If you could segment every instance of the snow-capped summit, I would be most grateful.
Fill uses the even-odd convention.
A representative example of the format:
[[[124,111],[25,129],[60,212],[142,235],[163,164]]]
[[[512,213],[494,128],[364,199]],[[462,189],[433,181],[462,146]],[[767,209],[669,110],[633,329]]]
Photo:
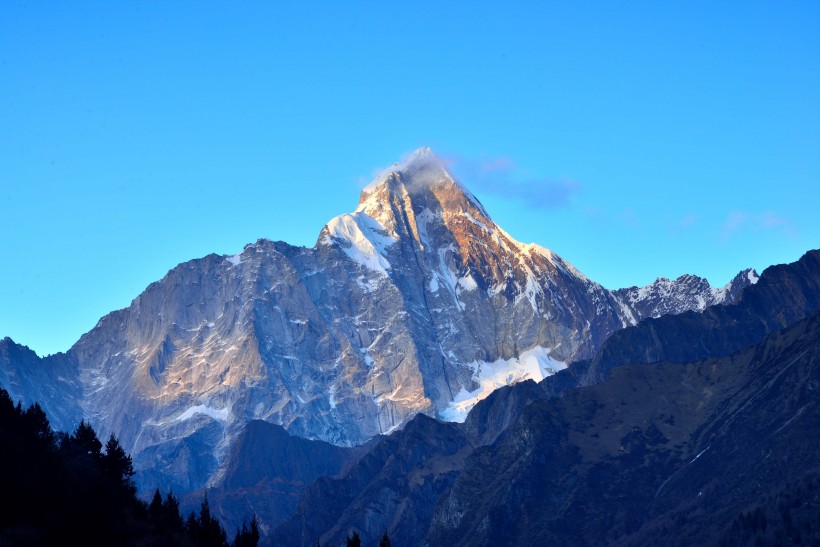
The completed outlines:
[[[474,210],[479,212],[478,216],[489,225],[493,223],[481,204],[456,178],[448,169],[443,161],[428,147],[423,147],[410,154],[406,158],[380,173],[361,193],[357,212],[363,212],[376,219],[393,227],[398,223],[396,217],[408,211],[414,214],[429,209],[433,211],[447,211],[453,213],[469,213]]]
[[[409,154],[380,173],[362,191],[360,201],[363,201],[379,187],[386,183],[392,173],[403,173],[407,175],[414,175],[416,183],[433,183],[442,178],[453,180],[452,176],[441,159],[428,147],[422,147]]]
[[[700,309],[698,295],[713,294],[707,284],[691,284],[691,297],[667,306],[675,291],[658,290],[651,310],[629,296],[603,288],[544,246],[520,243],[498,226],[478,201],[431,150],[423,147],[378,176],[363,192],[356,210],[329,220],[311,249],[261,239],[233,256],[209,256],[181,264],[138,296],[128,308],[108,314],[67,353],[46,363],[16,351],[0,351],[6,370],[0,381],[15,397],[30,401],[41,393],[55,393],[55,401],[42,401],[54,423],[69,424],[79,413],[102,433],[115,432],[134,459],[140,486],[187,492],[217,480],[235,437],[250,420],[259,419],[281,425],[294,435],[350,446],[399,428],[419,413],[460,421],[475,403],[497,387],[528,379],[539,380],[575,360],[591,356],[612,332],[659,312]],[[34,392],[27,388],[35,377],[53,385]],[[723,301],[732,301],[736,293],[726,290]],[[738,276],[750,283],[755,275]]]

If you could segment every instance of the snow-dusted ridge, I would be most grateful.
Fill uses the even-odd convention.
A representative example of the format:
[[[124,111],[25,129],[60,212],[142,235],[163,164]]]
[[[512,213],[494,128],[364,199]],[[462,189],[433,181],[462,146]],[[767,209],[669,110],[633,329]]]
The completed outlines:
[[[214,419],[222,421],[227,421],[229,416],[229,408],[217,409],[203,404],[190,407],[181,414],[173,419],[172,421],[177,422],[190,419],[199,414],[206,415]]]
[[[385,256],[385,250],[396,242],[396,238],[390,236],[385,228],[376,220],[362,212],[353,212],[355,213],[337,216],[326,225],[326,234],[321,240],[322,244],[340,243],[343,247],[346,254],[354,261],[362,266],[381,273],[386,276],[391,265]]]
[[[641,287],[632,287],[613,291],[630,309],[639,311],[638,315],[649,317],[658,317],[662,315],[682,313],[684,311],[703,311],[707,306],[734,302],[745,287],[756,283],[759,277],[753,269],[748,269],[741,272],[731,281],[723,287],[712,287],[706,279],[694,275],[684,274],[673,280],[661,276],[651,284]]]

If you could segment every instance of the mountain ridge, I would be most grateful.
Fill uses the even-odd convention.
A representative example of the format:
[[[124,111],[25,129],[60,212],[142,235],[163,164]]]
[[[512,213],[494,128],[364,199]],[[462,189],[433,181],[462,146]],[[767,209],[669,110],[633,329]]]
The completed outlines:
[[[783,427],[803,404],[792,400],[790,388],[780,387],[781,367],[777,352],[765,348],[798,348],[783,354],[799,356],[816,344],[820,315],[820,251],[810,251],[795,263],[770,267],[737,304],[712,306],[702,313],[693,312],[653,319],[614,333],[591,361],[579,362],[537,384],[527,381],[500,389],[476,405],[463,425],[453,425],[423,420],[429,432],[419,436],[409,427],[380,442],[391,444],[382,452],[373,451],[343,477],[322,479],[309,488],[295,513],[270,538],[282,545],[302,545],[339,540],[339,531],[358,530],[366,541],[376,541],[385,530],[400,544],[486,544],[536,541],[546,544],[596,544],[623,534],[627,544],[640,544],[652,537],[666,538],[656,544],[688,544],[676,537],[678,514],[692,514],[678,496],[670,509],[658,503],[651,519],[641,520],[647,506],[677,468],[704,457],[709,444],[707,409],[743,408],[746,401],[754,402],[758,387],[776,385],[780,395],[766,398],[766,416]],[[805,404],[818,383],[815,378],[801,379],[818,371],[816,349],[812,359],[801,361],[800,372],[787,384],[799,386]],[[399,507],[436,506],[428,520],[407,525],[395,517]],[[707,527],[726,525],[756,497],[748,490],[740,504],[729,504]],[[448,437],[454,442],[443,451],[424,444],[425,437]],[[701,331],[714,331],[708,356],[697,341]],[[415,458],[412,467],[395,471],[393,458]],[[738,433],[756,431],[754,442],[769,440],[765,431],[746,425]],[[818,410],[801,414],[803,430],[817,420]],[[733,370],[752,359],[756,366],[735,376]],[[592,362],[606,363],[600,374],[588,375]],[[780,466],[780,477],[800,478],[804,465],[790,475]],[[722,418],[715,419],[711,431],[727,431]],[[397,446],[418,446],[407,454],[394,455]],[[737,338],[734,333],[756,325],[750,336]],[[695,526],[685,537],[705,541]],[[696,480],[716,480],[706,468]],[[682,452],[667,449],[673,436]],[[449,462],[450,468],[425,463],[440,460]],[[640,463],[650,454],[653,458],[648,469]],[[733,463],[726,463],[724,475],[731,476]],[[727,403],[745,391],[747,399]],[[801,450],[810,452],[813,444],[804,442]],[[538,482],[547,474],[551,483],[547,486]],[[756,461],[765,466],[765,449]],[[630,474],[628,479],[616,480],[621,472]],[[687,479],[676,479],[678,486],[687,486]],[[426,477],[423,481],[410,481],[407,477]],[[731,450],[721,457],[731,462]],[[570,413],[563,409],[575,399]],[[720,497],[713,487],[711,500]],[[461,454],[457,461],[447,454]]]
[[[71,430],[78,417],[88,419],[102,434],[116,433],[133,457],[141,489],[169,483],[180,492],[203,488],[219,477],[233,443],[248,422],[261,419],[282,426],[293,435],[351,446],[400,428],[419,412],[461,421],[476,402],[501,385],[549,376],[571,361],[592,356],[610,334],[643,318],[643,312],[588,278],[561,257],[537,245],[519,243],[497,226],[477,199],[427,149],[386,174],[362,196],[355,212],[328,221],[312,249],[261,239],[234,255],[210,255],[177,265],[124,308],[107,314],[66,353],[43,359],[0,353],[0,384],[28,404],[38,400],[60,428]],[[698,303],[697,294],[670,292],[649,295],[660,303],[647,307],[669,313],[683,311]],[[737,296],[752,279],[738,278]],[[706,283],[694,288],[707,296],[712,290]]]

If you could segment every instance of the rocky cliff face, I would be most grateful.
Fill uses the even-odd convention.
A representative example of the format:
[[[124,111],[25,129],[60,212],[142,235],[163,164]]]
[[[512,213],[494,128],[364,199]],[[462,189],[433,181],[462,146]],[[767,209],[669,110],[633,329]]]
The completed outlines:
[[[817,452],[810,433],[820,414],[812,393],[817,389],[820,294],[820,251],[809,252],[796,263],[768,268],[737,303],[643,322],[612,335],[592,360],[581,361],[537,384],[527,381],[497,390],[477,405],[462,425],[421,419],[387,438],[339,479],[324,478],[309,488],[293,516],[272,535],[271,544],[300,545],[341,541],[350,530],[358,530],[366,541],[375,542],[386,529],[396,543],[412,545],[597,544],[618,539],[629,544],[700,544],[723,533],[740,511],[745,511],[783,481],[799,481],[814,469]],[[401,507],[436,507],[414,520],[401,517]],[[694,520],[684,530],[678,518]],[[432,444],[425,439],[448,439],[448,443]]]
[[[2,353],[1,383],[16,398],[44,403],[53,422],[69,429],[83,416],[103,435],[114,432],[134,458],[141,488],[170,487],[182,493],[219,481],[232,446],[246,424],[255,419],[281,425],[291,434],[350,447],[399,428],[418,413],[461,422],[473,405],[498,387],[527,379],[540,380],[579,358],[591,357],[610,334],[645,317],[696,309],[716,300],[730,302],[757,278],[747,273],[719,292],[703,281],[685,277],[653,288],[612,292],[584,276],[565,260],[537,245],[522,245],[496,225],[475,197],[452,177],[431,151],[424,148],[379,176],[363,191],[356,211],[333,219],[322,229],[315,247],[305,248],[260,239],[233,257],[212,255],[177,266],[123,309],[107,315],[66,353],[45,360],[15,350]]]
[[[83,416],[80,404],[82,389],[78,379],[76,363],[65,354],[61,354],[40,358],[30,348],[17,344],[7,337],[0,341],[0,385],[8,391],[13,401],[20,402],[25,407],[38,403],[48,415],[52,427],[65,431],[73,429]]]

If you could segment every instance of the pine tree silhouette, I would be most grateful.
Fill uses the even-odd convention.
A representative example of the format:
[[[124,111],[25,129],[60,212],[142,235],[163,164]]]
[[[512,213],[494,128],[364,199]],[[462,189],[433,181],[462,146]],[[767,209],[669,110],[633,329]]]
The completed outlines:
[[[132,459],[124,450],[114,435],[112,434],[105,446],[106,450],[105,454],[101,458],[104,472],[111,481],[119,486],[125,492],[131,495],[136,494],[136,488],[132,480],[133,475],[135,474],[132,463]]]
[[[148,511],[149,517],[152,521],[156,522],[160,522],[163,516],[163,500],[159,488],[157,488],[148,507]]]
[[[241,528],[236,534],[233,545],[235,547],[257,547],[260,536],[256,517],[255,514],[251,521],[250,527],[247,526],[244,521]]]
[[[113,434],[103,448],[92,426],[83,420],[72,434],[54,433],[44,411],[36,404],[24,410],[20,403],[15,404],[5,390],[0,389],[0,508],[0,545],[150,545],[160,547],[227,547],[226,533],[212,513],[206,497],[203,501],[199,517],[192,513],[186,528],[180,515],[178,499],[170,491],[164,500],[159,490],[155,491],[149,505],[137,499],[132,479],[134,472],[132,461]],[[259,540],[258,523],[254,517],[242,530],[240,547],[257,545]]]
[[[196,544],[205,547],[228,547],[226,533],[218,521],[211,514],[207,493],[202,502],[198,518],[191,515],[195,523],[192,530],[189,524],[189,535]]]
[[[169,492],[166,497],[162,507],[163,511],[163,515],[161,523],[163,529],[170,533],[181,533],[183,530],[183,520],[179,510],[179,502],[173,493]]]
[[[70,438],[73,445],[81,449],[87,454],[96,458],[101,457],[102,444],[99,440],[91,425],[82,420]]]

